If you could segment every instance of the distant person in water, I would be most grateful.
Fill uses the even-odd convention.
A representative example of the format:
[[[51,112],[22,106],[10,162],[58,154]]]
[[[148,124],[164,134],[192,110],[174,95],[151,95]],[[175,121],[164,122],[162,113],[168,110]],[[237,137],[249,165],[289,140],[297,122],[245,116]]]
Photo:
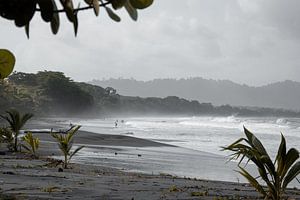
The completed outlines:
[[[118,125],[118,120],[116,120],[115,123],[115,127],[119,126]]]

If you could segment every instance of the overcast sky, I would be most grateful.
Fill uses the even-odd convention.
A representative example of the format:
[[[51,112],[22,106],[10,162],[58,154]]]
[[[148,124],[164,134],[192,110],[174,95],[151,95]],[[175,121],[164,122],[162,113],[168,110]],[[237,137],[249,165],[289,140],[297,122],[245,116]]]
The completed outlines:
[[[228,79],[236,82],[254,85],[259,85],[288,79],[300,81],[300,0],[155,0],[154,5],[146,10],[139,11],[139,22],[133,22],[124,11],[118,11],[122,19],[121,23],[116,23],[109,19],[103,9],[98,19],[95,17],[92,10],[79,13],[79,32],[77,38],[74,37],[72,24],[66,23],[65,16],[61,15],[62,26],[57,36],[52,35],[49,24],[41,23],[40,13],[36,13],[30,28],[30,40],[27,40],[24,30],[14,26],[13,22],[0,18],[0,47],[10,49],[17,56],[17,63],[15,67],[16,71],[33,72],[44,70],[51,70],[62,71],[77,81],[86,81],[114,77],[134,78],[140,80],[148,80],[156,78],[180,78],[200,76],[205,78],[220,79]]]

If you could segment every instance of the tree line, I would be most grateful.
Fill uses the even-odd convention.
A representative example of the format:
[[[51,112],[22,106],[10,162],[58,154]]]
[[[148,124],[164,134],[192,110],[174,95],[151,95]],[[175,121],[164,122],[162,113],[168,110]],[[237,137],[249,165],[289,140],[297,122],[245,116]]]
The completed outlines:
[[[86,83],[73,81],[70,77],[66,77],[63,72],[41,71],[35,74],[31,73],[15,72],[6,80],[0,83],[0,110],[13,107],[21,111],[28,112],[32,112],[37,115],[46,116],[52,115],[65,116],[74,116],[79,115],[82,117],[87,116],[91,117],[101,115],[105,116],[114,115],[203,115],[216,115],[227,116],[231,115],[240,116],[268,116],[291,117],[299,117],[300,113],[295,111],[279,109],[251,107],[236,107],[229,105],[214,106],[212,103],[201,103],[195,100],[189,100],[175,96],[169,96],[164,98],[152,97],[145,98],[119,95],[115,89],[111,87],[102,87]]]

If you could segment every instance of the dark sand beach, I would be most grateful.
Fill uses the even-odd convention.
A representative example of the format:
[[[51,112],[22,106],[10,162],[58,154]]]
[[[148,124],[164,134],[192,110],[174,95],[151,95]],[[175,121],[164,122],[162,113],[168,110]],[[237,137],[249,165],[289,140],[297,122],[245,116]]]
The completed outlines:
[[[230,182],[203,180],[199,180],[192,178],[180,178],[165,174],[160,174],[154,175],[150,174],[130,172],[105,166],[98,166],[81,163],[71,164],[71,168],[58,172],[60,165],[56,166],[49,157],[60,155],[57,145],[49,135],[45,133],[35,133],[42,140],[39,151],[40,159],[33,159],[23,154],[6,153],[0,156],[0,187],[1,199],[89,199],[169,199],[259,199],[259,194],[251,187],[247,184],[241,184]],[[171,146],[156,142],[127,136],[121,136],[101,134],[96,134],[83,131],[79,131],[75,139],[75,144],[85,145],[96,150],[102,151],[105,148],[112,148],[112,151],[117,151],[123,147],[162,147]],[[287,196],[291,199],[300,199],[300,190],[293,189],[288,191]],[[5,150],[4,145],[1,145],[1,153]]]

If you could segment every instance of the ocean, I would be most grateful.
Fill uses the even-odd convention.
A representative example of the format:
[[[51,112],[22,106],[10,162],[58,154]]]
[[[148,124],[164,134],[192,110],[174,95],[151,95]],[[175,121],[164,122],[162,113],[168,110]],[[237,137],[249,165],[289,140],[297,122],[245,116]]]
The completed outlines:
[[[226,152],[220,151],[220,147],[228,145],[239,138],[244,136],[243,129],[244,126],[251,131],[263,142],[272,157],[277,153],[277,149],[281,139],[280,132],[285,136],[289,147],[300,148],[300,118],[242,118],[230,116],[228,117],[150,117],[126,118],[88,119],[90,120],[74,119],[65,121],[66,124],[71,123],[83,125],[81,130],[92,131],[90,132],[121,135],[125,135],[157,141],[182,147],[189,149],[221,155],[228,155]],[[117,120],[117,127],[114,126]]]
[[[82,151],[80,155],[77,159],[82,162],[111,166],[129,171],[134,171],[150,173],[166,173],[179,176],[194,177],[206,179],[229,181],[244,181],[234,170],[237,164],[233,162],[226,163],[230,152],[221,151],[221,147],[230,144],[239,138],[244,136],[243,127],[245,127],[254,133],[263,143],[272,158],[276,155],[281,137],[281,132],[286,138],[288,147],[294,147],[299,150],[300,148],[300,119],[296,118],[246,118],[232,116],[224,117],[209,117],[141,117],[119,118],[83,119],[61,120],[60,124],[64,125],[73,124],[78,124],[82,125],[82,130],[98,133],[132,136],[178,146],[179,148],[166,147],[164,148],[134,148],[124,147],[123,152],[116,156],[110,151],[103,152],[99,154],[88,148]],[[135,154],[141,154],[143,158],[138,158]],[[250,171],[254,171],[254,166],[250,166]]]

